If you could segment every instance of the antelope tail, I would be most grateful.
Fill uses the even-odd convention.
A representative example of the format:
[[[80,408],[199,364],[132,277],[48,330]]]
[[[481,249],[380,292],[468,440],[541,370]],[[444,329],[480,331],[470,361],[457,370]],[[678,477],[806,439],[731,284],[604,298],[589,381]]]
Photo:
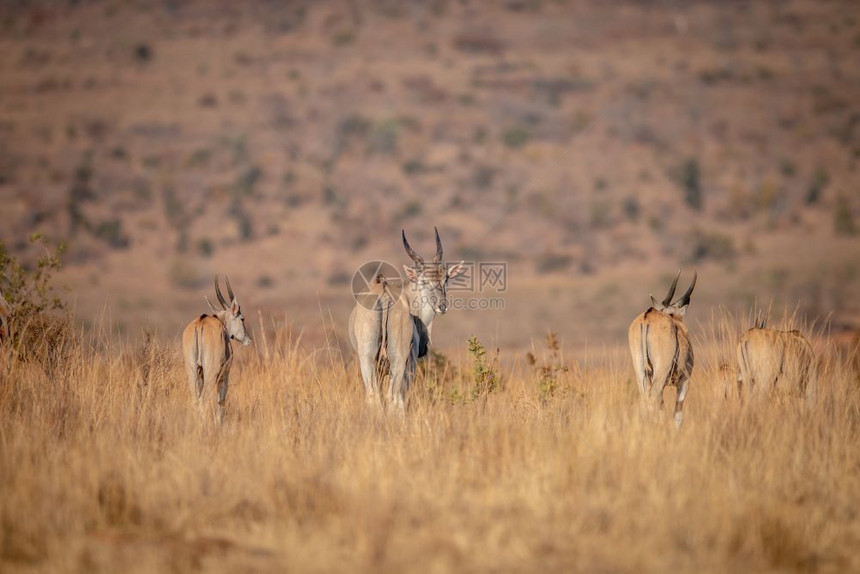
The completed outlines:
[[[387,354],[388,327],[389,315],[389,308],[393,305],[393,301],[387,301],[386,298],[391,298],[391,294],[388,288],[387,283],[383,278],[382,283],[384,297],[380,297],[379,301],[382,307],[381,310],[381,332],[380,355],[384,352]]]
[[[678,361],[680,352],[680,344],[678,336],[678,327],[673,325],[673,340],[675,344],[675,349],[671,369],[669,376],[668,381],[673,381],[679,369]]]
[[[201,369],[203,366],[203,352],[204,346],[202,342],[203,330],[202,326],[198,325],[195,329],[194,345],[193,352],[195,362],[198,369]]]

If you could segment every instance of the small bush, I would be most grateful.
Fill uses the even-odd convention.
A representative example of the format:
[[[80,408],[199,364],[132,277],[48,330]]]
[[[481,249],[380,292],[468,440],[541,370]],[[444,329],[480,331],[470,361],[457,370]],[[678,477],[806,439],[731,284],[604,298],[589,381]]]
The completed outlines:
[[[591,227],[597,229],[609,227],[611,222],[611,206],[609,202],[605,200],[590,201],[589,208],[589,223]]]
[[[372,126],[372,122],[364,116],[357,114],[352,114],[343,119],[338,127],[338,132],[341,137],[358,136],[365,136],[369,131]]]
[[[123,249],[128,248],[130,244],[130,240],[123,230],[122,223],[118,218],[102,221],[96,228],[94,232],[95,236],[105,242],[111,247],[117,249]]]
[[[187,165],[191,167],[206,166],[210,161],[212,154],[211,150],[207,148],[200,148],[193,151],[187,161]]]
[[[789,158],[784,158],[780,163],[780,170],[783,176],[787,178],[791,178],[795,175],[797,170],[795,165],[793,161]]]
[[[499,381],[496,366],[497,368],[498,351],[492,360],[488,361],[486,355],[486,349],[477,336],[472,336],[468,341],[468,350],[472,358],[473,365],[472,370],[472,380],[473,384],[471,393],[472,399],[481,399],[486,400],[490,394],[496,393],[499,389]]]
[[[45,311],[64,309],[64,303],[54,292],[50,282],[53,274],[61,268],[60,258],[66,248],[62,242],[53,247],[40,234],[34,234],[29,238],[30,243],[43,249],[44,253],[30,266],[23,264],[10,254],[2,241],[0,241],[0,288],[6,301],[18,310],[33,313],[41,313]]]
[[[263,174],[262,169],[257,166],[251,166],[241,173],[238,177],[235,184],[235,193],[239,196],[253,196],[256,184],[258,183]]]
[[[350,45],[355,42],[355,37],[354,33],[348,30],[344,30],[339,32],[338,32],[332,36],[332,44],[336,46],[341,47]]]
[[[369,149],[372,154],[390,155],[396,153],[400,131],[400,123],[395,119],[387,119],[381,121],[374,125],[369,136]]]
[[[569,268],[573,260],[571,256],[565,254],[551,253],[546,253],[538,258],[535,264],[535,269],[538,274],[545,274],[565,271]]]
[[[732,237],[716,231],[712,232],[706,232],[695,228],[690,234],[687,243],[690,249],[685,259],[690,263],[696,263],[708,259],[720,261],[732,260],[736,254],[736,251]]]
[[[757,205],[758,209],[772,213],[776,213],[784,203],[784,192],[773,178],[765,178],[759,185],[757,196]]]
[[[257,279],[256,283],[259,288],[265,289],[272,288],[275,284],[274,279],[269,275],[262,275]]]
[[[856,234],[856,228],[852,210],[848,199],[842,194],[837,200],[834,210],[834,230],[837,235],[844,236],[850,236]]]
[[[497,170],[494,167],[484,165],[476,167],[476,168],[472,175],[472,183],[475,188],[480,191],[485,191],[490,188],[495,180],[497,174]]]
[[[460,34],[454,38],[454,46],[457,50],[468,53],[485,54],[497,54],[504,50],[505,46],[503,42],[490,31],[485,29],[474,29]]]
[[[236,223],[239,237],[241,241],[246,242],[251,240],[254,236],[253,224],[251,218],[245,210],[241,209],[237,209],[233,211],[233,216]]]
[[[323,200],[324,204],[333,206],[339,204],[341,201],[339,196],[337,192],[332,185],[326,185],[323,190]]]
[[[136,45],[134,49],[134,55],[136,60],[141,63],[146,63],[150,61],[153,57],[153,50],[147,43],[141,43]]]
[[[508,148],[516,149],[520,148],[527,144],[531,138],[531,134],[529,130],[521,126],[517,126],[505,130],[502,136],[503,141]]]
[[[172,227],[177,228],[182,227],[185,221],[186,214],[184,205],[178,196],[174,188],[170,186],[163,188],[163,202],[165,214],[168,222]]]
[[[168,275],[173,286],[183,289],[193,290],[201,288],[209,284],[209,275],[194,264],[191,260],[184,258],[178,258],[171,263],[168,269]]]
[[[829,183],[829,176],[826,170],[819,168],[814,174],[808,188],[806,195],[805,200],[808,205],[814,205],[819,202],[823,191]]]
[[[197,243],[197,250],[198,254],[205,258],[209,258],[214,254],[215,248],[214,244],[210,238],[201,238]]]
[[[406,203],[403,207],[401,211],[399,219],[408,219],[416,217],[422,214],[423,210],[422,203],[418,200],[413,200]]]
[[[552,332],[548,332],[546,338],[547,351],[546,356],[540,359],[532,352],[527,353],[527,360],[537,376],[538,384],[538,389],[542,403],[546,403],[555,396],[561,387],[561,380],[570,370],[565,363],[561,354],[561,350],[557,335]]]
[[[199,107],[209,108],[213,108],[218,106],[218,99],[216,95],[210,92],[207,92],[199,97],[197,103]]]
[[[427,170],[423,162],[419,159],[411,159],[403,163],[402,168],[403,172],[408,175],[417,175]]]
[[[626,216],[629,220],[634,222],[638,220],[641,213],[641,208],[639,200],[636,196],[629,196],[623,200],[623,210]]]
[[[699,211],[703,208],[703,201],[700,177],[700,167],[697,158],[690,158],[681,166],[680,173],[680,183],[683,189],[685,202],[693,209]]]
[[[0,241],[0,285],[5,300],[11,306],[12,316],[7,328],[20,359],[41,363],[49,375],[53,375],[58,367],[62,366],[70,351],[73,328],[70,317],[64,313],[52,313],[52,311],[62,311],[66,305],[54,292],[50,282],[54,273],[60,268],[60,258],[64,250],[64,245],[51,246],[37,233],[30,237],[31,243],[42,248],[45,252],[31,265],[22,263],[8,252],[4,244]]]

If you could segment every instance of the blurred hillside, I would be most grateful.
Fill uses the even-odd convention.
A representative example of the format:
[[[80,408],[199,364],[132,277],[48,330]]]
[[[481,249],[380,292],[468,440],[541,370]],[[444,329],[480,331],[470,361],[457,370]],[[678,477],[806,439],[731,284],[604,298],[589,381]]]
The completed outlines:
[[[355,268],[371,259],[408,262],[398,237],[404,227],[417,251],[431,255],[433,226],[438,225],[448,259],[508,262],[506,310],[451,312],[437,330],[440,346],[459,346],[472,331],[500,346],[522,346],[545,329],[557,330],[566,341],[610,344],[625,336],[626,326],[679,267],[700,269],[700,283],[691,308],[691,321],[705,321],[719,304],[744,313],[754,304],[797,307],[806,318],[860,326],[860,177],[860,12],[855,2],[590,2],[537,0],[392,2],[81,1],[3,2],[0,9],[0,239],[26,258],[28,234],[38,231],[69,244],[65,281],[80,318],[109,317],[120,334],[149,326],[171,337],[198,311],[216,273],[228,273],[249,317],[273,315],[318,342],[329,327],[339,337],[352,302],[348,286]]]

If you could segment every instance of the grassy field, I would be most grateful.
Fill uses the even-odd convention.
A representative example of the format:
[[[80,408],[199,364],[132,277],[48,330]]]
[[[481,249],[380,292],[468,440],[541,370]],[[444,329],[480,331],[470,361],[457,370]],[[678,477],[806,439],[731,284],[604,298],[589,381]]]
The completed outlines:
[[[857,2],[600,2],[595,0],[397,1],[32,0],[0,3],[0,289],[17,305],[32,295],[16,279],[50,275],[73,319],[29,330],[20,348],[0,347],[0,571],[332,571],[860,572],[860,367],[856,339],[860,326],[860,17]],[[432,255],[438,226],[447,262],[506,263],[505,289],[457,293],[464,298],[503,300],[503,308],[452,311],[435,325],[435,354],[421,367],[405,418],[369,410],[345,331],[353,273],[368,261],[408,262],[400,232],[425,256]],[[642,416],[625,339],[628,324],[680,269],[700,277],[687,319],[697,357],[682,428],[676,432],[668,412],[655,421]],[[786,308],[812,340],[823,372],[816,406],[785,397],[746,406],[723,390],[734,385],[734,343],[761,307]],[[178,349],[181,327],[203,311],[214,275],[229,276],[249,320],[255,347],[237,348],[224,427],[213,428],[194,411]],[[43,264],[60,242],[67,246],[61,261]]]
[[[754,406],[723,398],[723,384],[733,379],[733,348],[741,323],[720,318],[693,333],[697,360],[683,428],[675,432],[668,412],[655,422],[641,416],[626,350],[613,348],[574,363],[553,340],[525,355],[496,357],[493,350],[436,356],[422,367],[405,419],[367,410],[354,361],[328,346],[309,351],[282,329],[275,339],[260,336],[251,350],[238,349],[224,428],[214,429],[195,416],[177,350],[154,339],[117,345],[109,333],[53,335],[51,352],[23,361],[6,347],[0,365],[0,569],[7,571],[370,571],[374,572],[511,571],[657,572],[795,571],[842,572],[860,568],[856,550],[860,537],[860,389],[851,359],[817,339],[822,372],[819,404],[812,408],[794,399],[777,399]]]

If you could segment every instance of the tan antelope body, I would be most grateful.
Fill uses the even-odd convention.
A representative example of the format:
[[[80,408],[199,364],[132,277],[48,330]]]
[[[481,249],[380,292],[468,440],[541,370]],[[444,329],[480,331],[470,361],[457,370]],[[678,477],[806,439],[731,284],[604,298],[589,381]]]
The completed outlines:
[[[743,397],[743,387],[746,383],[748,395],[758,398],[770,392],[815,399],[817,389],[818,375],[816,359],[813,349],[804,336],[798,330],[784,331],[766,328],[764,320],[760,325],[748,330],[740,339],[737,349],[737,381],[739,397]]]
[[[384,374],[386,363],[389,377],[388,396],[389,403],[402,412],[405,407],[406,393],[414,375],[417,360],[426,354],[430,341],[433,319],[447,311],[447,280],[463,271],[462,262],[448,269],[442,261],[443,252],[440,238],[436,230],[436,255],[429,265],[410,247],[403,231],[402,238],[405,249],[415,263],[414,267],[404,266],[407,279],[399,293],[389,280],[379,277],[370,285],[367,293],[361,295],[349,318],[348,329],[351,344],[357,353],[368,404],[380,404],[380,380]]]
[[[652,306],[634,319],[628,330],[628,338],[637,384],[643,401],[651,411],[663,407],[663,394],[666,386],[676,386],[677,394],[674,412],[675,425],[681,426],[683,404],[686,397],[694,361],[693,350],[690,342],[687,328],[683,321],[697,277],[695,273],[687,292],[673,304],[670,304],[680,276],[680,272],[673,282],[665,299],[659,303],[651,296]]]
[[[237,340],[244,345],[249,345],[251,340],[245,331],[243,315],[227,278],[226,284],[230,301],[229,305],[221,293],[216,276],[215,283],[216,296],[221,306],[220,311],[206,298],[213,315],[202,315],[188,324],[183,333],[182,341],[183,353],[191,391],[201,407],[212,406],[209,397],[217,391],[218,417],[219,422],[223,422],[224,408],[229,382],[229,374],[233,359],[232,340]]]
[[[11,329],[12,309],[0,291],[0,345],[11,338]]]

